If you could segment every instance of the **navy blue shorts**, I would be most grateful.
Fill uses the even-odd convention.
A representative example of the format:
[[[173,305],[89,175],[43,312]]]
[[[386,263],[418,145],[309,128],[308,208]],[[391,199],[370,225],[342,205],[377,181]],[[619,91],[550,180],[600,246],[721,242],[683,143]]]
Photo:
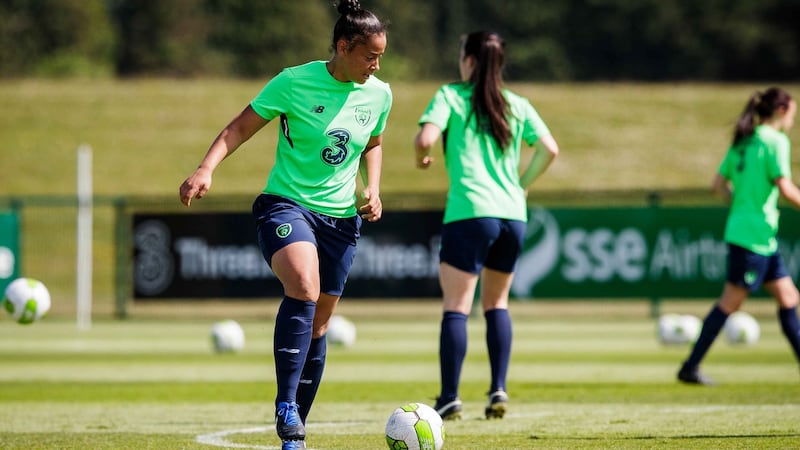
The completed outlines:
[[[788,271],[787,271],[780,253],[776,252],[768,256],[757,254],[742,247],[732,244],[728,244],[728,266],[727,281],[738,286],[746,288],[751,292],[755,292],[765,283],[773,281],[788,276]]]
[[[506,273],[513,273],[522,249],[526,224],[521,221],[493,218],[477,218],[451,222],[443,225],[441,236],[440,261],[445,262],[461,270],[475,274],[479,274],[483,267]]]
[[[341,296],[344,286],[355,256],[357,239],[360,237],[361,217],[357,215],[346,218],[337,218],[314,212],[288,199],[276,195],[260,194],[253,203],[253,214],[255,218],[259,245],[266,261],[271,266],[271,259],[275,252],[289,244],[300,241],[312,242],[316,247],[319,259],[320,281],[321,292],[331,295]]]

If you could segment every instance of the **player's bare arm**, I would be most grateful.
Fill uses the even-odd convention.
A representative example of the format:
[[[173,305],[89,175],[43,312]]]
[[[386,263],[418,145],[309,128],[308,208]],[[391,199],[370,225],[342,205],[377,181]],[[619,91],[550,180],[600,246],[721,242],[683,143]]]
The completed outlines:
[[[719,174],[715,174],[713,179],[711,188],[713,193],[718,197],[723,200],[726,205],[730,205],[732,198],[732,192],[730,187],[730,183],[728,179]]]
[[[796,208],[800,209],[800,188],[797,187],[790,178],[786,177],[781,177],[774,181],[780,192],[781,196],[785,198],[789,202]]]
[[[213,142],[199,166],[180,186],[180,201],[189,208],[192,198],[202,199],[211,187],[213,171],[219,164],[236,150],[239,146],[250,138],[268,122],[260,116],[249,105],[228,124],[219,134]]]
[[[382,215],[382,203],[380,197],[380,185],[382,165],[382,135],[371,137],[366,148],[362,154],[362,160],[360,166],[360,170],[365,187],[362,193],[362,199],[365,203],[359,207],[359,212],[362,218],[371,222],[374,222],[380,219]]]
[[[536,150],[532,158],[530,163],[523,173],[520,178],[520,185],[526,190],[539,176],[545,172],[557,156],[559,152],[559,148],[556,141],[551,135],[540,137],[534,144]]]
[[[433,146],[439,138],[441,134],[441,130],[437,126],[430,123],[425,123],[422,126],[415,140],[416,165],[418,168],[425,169],[431,165],[434,159],[430,156],[430,152]]]

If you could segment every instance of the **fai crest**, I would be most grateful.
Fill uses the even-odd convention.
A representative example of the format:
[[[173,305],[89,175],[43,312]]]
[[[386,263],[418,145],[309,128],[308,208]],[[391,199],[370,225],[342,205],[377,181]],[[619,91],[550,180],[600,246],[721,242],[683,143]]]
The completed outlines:
[[[367,126],[370,121],[371,117],[371,111],[368,107],[356,106],[354,109],[354,114],[356,122],[363,127]]]

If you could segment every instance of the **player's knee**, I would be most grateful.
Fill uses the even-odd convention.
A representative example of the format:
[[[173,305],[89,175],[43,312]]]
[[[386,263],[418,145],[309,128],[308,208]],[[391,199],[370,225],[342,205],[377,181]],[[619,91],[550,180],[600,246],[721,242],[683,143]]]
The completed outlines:
[[[797,307],[800,302],[800,294],[796,288],[793,288],[786,293],[780,296],[777,300],[781,307],[785,309]]]
[[[284,290],[287,296],[300,300],[316,302],[320,294],[320,289],[319,280],[313,277],[307,276],[298,276],[284,282]]]

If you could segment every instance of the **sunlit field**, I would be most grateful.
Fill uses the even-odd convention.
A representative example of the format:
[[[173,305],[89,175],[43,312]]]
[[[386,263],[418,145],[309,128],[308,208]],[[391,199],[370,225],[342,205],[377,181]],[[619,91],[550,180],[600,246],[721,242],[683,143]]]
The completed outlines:
[[[0,179],[4,180],[2,194],[75,193],[76,148],[83,143],[94,148],[94,189],[99,195],[174,194],[182,180],[193,170],[220,129],[249,103],[267,80],[177,80],[157,79],[121,81],[81,80],[7,80],[0,84],[0,132],[5,150],[0,153]],[[730,139],[733,123],[753,90],[765,88],[768,84],[690,84],[595,83],[591,84],[510,84],[511,88],[529,98],[548,125],[563,150],[551,171],[538,181],[535,190],[655,189],[660,188],[706,187]],[[412,145],[418,119],[440,82],[396,83],[391,82],[395,102],[385,135],[383,192],[427,192],[447,189],[441,158],[428,172],[414,167]],[[273,160],[278,124],[269,124],[217,170],[211,193],[255,193],[261,188]],[[787,85],[788,91],[800,96],[800,85]],[[795,129],[791,135],[798,141],[800,130]]]
[[[94,306],[96,313],[109,317],[114,309],[114,205],[134,197],[141,203],[163,209],[182,210],[177,197],[178,185],[195,168],[218,131],[252,99],[266,80],[147,79],[139,80],[4,80],[0,85],[0,133],[4,148],[0,153],[0,210],[6,210],[14,198],[36,196],[21,212],[24,221],[23,260],[26,272],[43,278],[57,298],[52,314],[73,314],[75,240],[62,238],[75,236],[76,148],[85,143],[93,148],[93,185],[97,200],[94,209]],[[576,84],[515,83],[508,86],[531,99],[560,144],[561,154],[548,172],[535,183],[528,197],[531,204],[542,202],[556,207],[577,199],[587,206],[602,206],[610,198],[622,198],[622,204],[644,205],[649,191],[672,191],[671,203],[718,204],[707,192],[710,179],[729,141],[732,125],[749,94],[770,84],[602,83]],[[418,128],[417,120],[440,82],[398,83],[392,83],[395,103],[385,136],[382,196],[389,213],[409,203],[408,199],[418,195],[413,207],[442,208],[447,182],[440,153],[428,172],[414,168],[412,140]],[[269,124],[216,170],[212,189],[205,200],[192,204],[195,212],[214,204],[245,210],[261,189],[273,162],[277,124]],[[790,133],[795,142],[800,142],[800,125]],[[800,84],[784,86],[800,96]],[[683,189],[692,190],[691,199]]]
[[[756,300],[752,308],[762,324],[762,340],[750,347],[732,347],[722,335],[705,362],[706,372],[721,384],[713,388],[681,385],[673,378],[689,347],[664,347],[657,341],[654,322],[639,306],[619,304],[606,308],[577,303],[566,305],[513,305],[515,339],[509,380],[510,410],[505,419],[488,421],[482,417],[488,382],[482,317],[471,318],[469,352],[463,375],[464,420],[446,423],[446,449],[607,448],[796,448],[800,443],[798,398],[800,391],[798,367],[767,305]],[[262,318],[240,318],[248,342],[239,354],[214,354],[207,334],[213,319],[138,319],[122,321],[96,321],[90,331],[78,332],[73,321],[48,318],[27,327],[7,321],[0,323],[0,438],[3,448],[190,449],[236,448],[275,449],[280,447],[271,424],[274,377],[271,354],[272,315],[276,304],[267,304]],[[325,378],[308,425],[308,447],[316,449],[385,449],[383,434],[386,419],[395,407],[410,401],[432,404],[438,388],[438,308],[427,303],[391,304],[352,301],[341,308],[357,325],[358,337],[353,347],[329,347]],[[664,306],[675,312],[701,313],[705,306],[678,303]],[[217,319],[236,312],[220,310]]]
[[[272,424],[274,388],[271,342],[277,299],[241,302],[126,303],[128,319],[114,320],[115,201],[132,198],[161,210],[179,210],[177,187],[195,167],[220,129],[251,100],[266,80],[4,80],[0,85],[0,181],[0,211],[18,197],[30,201],[22,212],[23,273],[43,279],[54,295],[51,315],[29,327],[0,319],[0,449],[149,449],[280,448]],[[688,346],[664,347],[656,339],[654,312],[647,299],[613,302],[607,300],[513,303],[514,344],[509,382],[510,411],[502,421],[482,419],[489,376],[480,314],[471,319],[469,353],[463,375],[464,420],[446,423],[446,449],[800,448],[800,370],[780,331],[772,304],[760,297],[744,306],[761,321],[761,341],[750,347],[729,346],[722,335],[705,361],[704,370],[721,385],[710,388],[681,385],[674,378]],[[543,198],[558,207],[560,193],[594,207],[606,204],[595,196],[600,191],[643,205],[646,191],[705,190],[728,143],[733,122],[751,91],[770,85],[597,83],[575,84],[511,84],[511,88],[530,98],[560,144],[562,154],[529,193],[531,204]],[[389,302],[344,299],[339,311],[356,322],[359,337],[352,348],[330,346],[324,381],[308,423],[308,446],[312,449],[384,449],[383,427],[392,409],[410,401],[432,404],[438,390],[439,303],[434,299]],[[440,209],[447,182],[440,153],[429,172],[414,168],[412,141],[419,117],[439,82],[392,83],[395,104],[385,136],[382,192],[389,210],[418,195],[416,206]],[[93,147],[94,221],[93,323],[90,330],[78,331],[75,321],[75,232],[76,150],[81,143]],[[214,203],[241,210],[260,189],[273,162],[277,124],[270,124],[217,169],[209,197],[192,206],[199,211]],[[212,322],[227,318],[238,319],[246,331],[247,343],[241,354],[213,354],[208,334]],[[659,311],[705,315],[712,299],[664,302]],[[716,205],[713,198],[702,196],[691,201]],[[793,141],[800,142],[800,125],[792,131]],[[800,85],[783,86],[798,97]]]

